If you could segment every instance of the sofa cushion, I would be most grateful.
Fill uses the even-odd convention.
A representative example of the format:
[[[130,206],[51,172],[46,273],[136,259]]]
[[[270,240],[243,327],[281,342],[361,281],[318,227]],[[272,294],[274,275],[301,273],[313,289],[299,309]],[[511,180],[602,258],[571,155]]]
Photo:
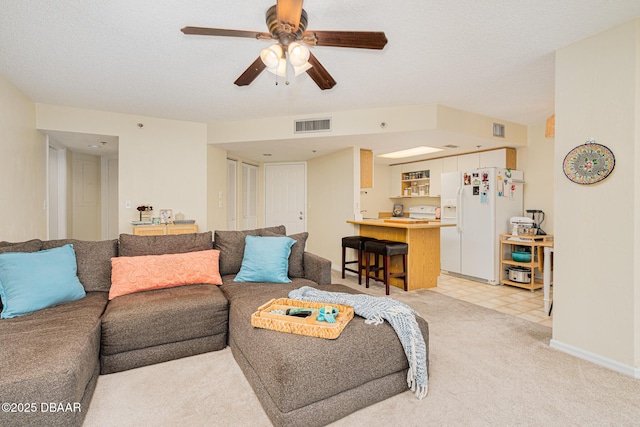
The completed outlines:
[[[40,403],[55,402],[85,402],[82,398],[93,393],[89,382],[97,375],[101,316],[107,303],[107,294],[103,292],[89,292],[83,299],[63,305],[41,310],[29,315],[0,321],[0,366],[2,370],[0,377],[0,402],[37,402],[39,412],[27,414],[0,414],[0,425],[24,426],[31,425],[81,425],[86,409],[85,403],[79,411],[74,412],[40,413]]]
[[[35,239],[24,242],[19,242],[15,243],[4,241],[0,243],[0,254],[4,253],[15,252],[36,252],[42,249],[43,242],[38,239]],[[0,311],[3,306],[0,299]]]
[[[220,334],[227,334],[228,302],[218,286],[197,284],[123,295],[110,301],[102,319],[101,354],[110,355],[133,350]]]
[[[109,295],[110,300],[119,296],[137,292],[193,284],[201,284],[222,285],[222,280],[218,271],[218,265],[219,251],[213,249],[179,254],[152,255],[132,257],[113,257],[112,262],[112,284]]]
[[[146,236],[140,236],[125,234],[121,234],[119,240],[119,256],[131,256],[156,255],[192,252],[213,249],[212,238],[212,234],[209,230],[208,232],[176,235]]]
[[[66,244],[72,244],[76,255],[77,271],[78,278],[87,292],[98,291],[109,292],[111,284],[111,258],[117,256],[118,250],[118,243],[117,239],[98,241],[87,241],[72,239],[62,239],[58,240],[44,241],[42,245],[42,249],[49,249],[62,246]]]
[[[220,250],[220,274],[224,276],[230,274],[237,274],[240,270],[244,254],[245,236],[262,236],[266,233],[274,233],[277,235],[286,235],[286,227],[282,225],[280,226],[258,229],[241,231],[229,230],[222,231],[216,230],[214,234],[214,248]]]
[[[42,241],[38,239],[34,239],[25,242],[13,243],[4,241],[0,243],[0,253],[15,252],[36,252],[41,250],[43,245]]]
[[[5,319],[25,315],[45,308],[80,299],[85,297],[85,291],[78,279],[75,255],[72,245],[65,245],[61,247],[32,253],[10,253],[0,254],[0,294],[3,304],[3,308],[0,318]]]
[[[308,232],[304,232],[288,236],[296,241],[291,248],[291,253],[289,257],[288,274],[289,278],[300,277],[305,277],[304,262],[304,255],[306,244],[308,237]],[[265,231],[264,236],[276,236],[277,234]]]
[[[288,270],[289,256],[291,252],[291,247],[296,241],[286,236],[275,237],[245,236],[246,241],[242,264],[239,272],[234,281],[239,282],[259,282],[282,283],[289,283],[292,281],[288,277]]]

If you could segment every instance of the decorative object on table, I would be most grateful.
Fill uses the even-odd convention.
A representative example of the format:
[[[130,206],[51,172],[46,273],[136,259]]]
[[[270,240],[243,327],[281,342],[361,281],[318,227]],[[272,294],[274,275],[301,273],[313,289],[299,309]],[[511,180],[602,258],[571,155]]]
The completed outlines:
[[[153,206],[142,205],[137,207],[137,209],[140,213],[140,222],[151,222],[151,213],[153,210]]]
[[[160,223],[163,224],[170,224],[173,220],[173,214],[171,209],[162,209],[159,211],[160,219]]]
[[[568,179],[576,183],[585,185],[592,184],[602,181],[610,175],[615,166],[615,157],[609,148],[603,145],[596,143],[592,138],[584,144],[576,147],[569,152],[566,156],[563,163],[563,170]]]
[[[532,254],[530,252],[522,251],[512,251],[512,259],[517,262],[530,262],[532,258]]]
[[[156,225],[160,224],[160,218],[158,217],[154,217],[152,218],[152,222],[155,226]]]
[[[395,217],[402,217],[404,214],[403,208],[403,204],[394,204],[392,215]]]
[[[331,309],[336,312],[333,324],[326,321],[319,321],[315,315],[299,317],[295,313],[305,313],[310,311],[315,314],[326,308],[329,304],[320,302],[308,302],[284,298],[270,300],[259,308],[251,316],[251,325],[255,327],[289,333],[331,339],[337,338],[354,315],[353,307],[337,304],[331,304]]]
[[[317,317],[316,316],[316,320],[320,322],[324,321],[328,323],[335,323],[336,321],[335,317],[338,313],[338,309],[330,306],[326,306],[319,309],[319,313]]]
[[[144,225],[151,225],[154,223],[151,221],[131,221],[131,225],[135,226]]]

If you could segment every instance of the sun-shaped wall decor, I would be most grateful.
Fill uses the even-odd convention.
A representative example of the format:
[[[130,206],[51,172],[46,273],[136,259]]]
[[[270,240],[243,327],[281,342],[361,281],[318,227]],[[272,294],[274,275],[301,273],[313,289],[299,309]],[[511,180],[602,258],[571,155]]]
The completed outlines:
[[[613,171],[615,164],[615,157],[609,148],[603,145],[597,143],[593,140],[589,140],[584,144],[576,147],[569,152],[566,156],[563,163],[563,170],[568,179],[576,183],[585,185],[592,184],[602,181]]]

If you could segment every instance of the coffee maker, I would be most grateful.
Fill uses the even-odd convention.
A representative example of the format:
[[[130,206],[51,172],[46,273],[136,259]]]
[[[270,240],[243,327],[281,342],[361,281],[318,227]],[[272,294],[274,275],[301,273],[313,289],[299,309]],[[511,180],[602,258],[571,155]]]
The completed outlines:
[[[536,231],[535,234],[540,235],[546,235],[547,233],[542,230],[541,227],[542,223],[544,222],[545,216],[544,212],[541,210],[532,209],[530,210],[526,210],[527,213],[530,214],[534,224],[533,228],[537,230]]]

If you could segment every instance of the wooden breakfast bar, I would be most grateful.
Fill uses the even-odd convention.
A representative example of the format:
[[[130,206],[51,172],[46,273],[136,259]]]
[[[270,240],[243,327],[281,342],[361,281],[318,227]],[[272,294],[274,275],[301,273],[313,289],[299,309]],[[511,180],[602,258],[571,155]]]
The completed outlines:
[[[455,224],[443,224],[438,221],[412,221],[408,219],[369,219],[365,220],[348,220],[347,223],[358,225],[360,230],[358,234],[362,236],[408,243],[408,290],[412,290],[424,288],[431,288],[437,286],[437,279],[440,274],[440,227],[455,226]],[[392,258],[391,272],[402,271],[402,262],[401,257]],[[403,279],[393,278],[390,284],[403,289]]]

